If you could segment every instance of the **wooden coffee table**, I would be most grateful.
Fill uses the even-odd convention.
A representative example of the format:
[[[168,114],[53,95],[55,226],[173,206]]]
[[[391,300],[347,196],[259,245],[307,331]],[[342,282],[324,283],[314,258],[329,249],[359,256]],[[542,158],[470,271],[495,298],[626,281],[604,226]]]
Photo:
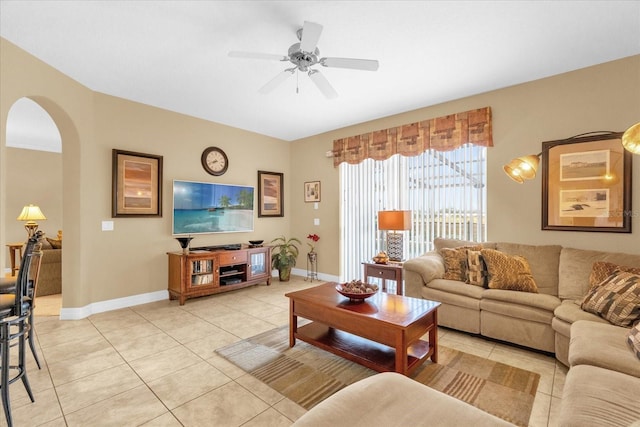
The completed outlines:
[[[355,302],[335,291],[336,283],[327,283],[319,286],[285,294],[290,300],[290,346],[293,347],[298,339],[380,372],[393,371],[408,375],[428,358],[437,363],[437,309],[440,303],[432,301],[379,292],[362,302]],[[298,327],[298,316],[312,321]],[[428,333],[428,342],[420,339]]]

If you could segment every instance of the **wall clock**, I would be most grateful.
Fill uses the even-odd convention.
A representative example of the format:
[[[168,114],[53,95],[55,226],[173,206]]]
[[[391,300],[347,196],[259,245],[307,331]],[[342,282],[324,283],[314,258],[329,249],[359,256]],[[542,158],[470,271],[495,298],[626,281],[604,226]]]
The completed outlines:
[[[217,176],[223,175],[227,171],[229,163],[228,158],[224,151],[217,147],[207,147],[203,152],[201,158],[202,165],[206,172],[212,175]]]

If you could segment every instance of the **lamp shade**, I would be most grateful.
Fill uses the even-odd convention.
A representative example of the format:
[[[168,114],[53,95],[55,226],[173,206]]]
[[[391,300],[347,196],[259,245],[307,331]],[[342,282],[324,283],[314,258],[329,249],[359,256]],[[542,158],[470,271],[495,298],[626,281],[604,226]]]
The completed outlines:
[[[518,183],[522,183],[526,180],[529,180],[535,178],[539,164],[540,158],[540,154],[536,155],[531,154],[514,159],[508,164],[503,167],[504,170],[507,175]]]
[[[630,152],[636,154],[640,154],[640,122],[630,127],[630,128],[625,131],[622,137],[622,144],[625,149]]]
[[[402,230],[411,230],[411,211],[407,210],[396,210],[392,211],[378,211],[378,230],[391,230],[395,231]]]
[[[32,204],[28,204],[30,205],[25,206],[20,214],[17,218],[17,220],[22,221],[46,220],[46,218],[39,207]]]

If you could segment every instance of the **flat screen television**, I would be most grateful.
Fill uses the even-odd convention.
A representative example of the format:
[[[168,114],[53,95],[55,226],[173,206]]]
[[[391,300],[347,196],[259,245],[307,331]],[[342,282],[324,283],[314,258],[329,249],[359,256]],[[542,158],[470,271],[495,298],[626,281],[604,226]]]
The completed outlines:
[[[254,187],[249,186],[231,185],[213,183],[173,180],[173,227],[172,231],[174,235],[187,235],[216,233],[249,232],[253,231],[254,213]]]

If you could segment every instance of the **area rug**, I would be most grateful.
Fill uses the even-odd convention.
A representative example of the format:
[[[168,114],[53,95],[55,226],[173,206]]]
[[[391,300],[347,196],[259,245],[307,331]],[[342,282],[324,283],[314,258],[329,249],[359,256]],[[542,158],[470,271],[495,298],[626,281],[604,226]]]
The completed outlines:
[[[293,348],[289,348],[289,331],[286,325],[216,350],[218,354],[269,386],[308,410],[334,393],[352,383],[377,373],[372,370],[298,340]],[[539,374],[445,347],[439,345],[439,360],[437,364],[427,361],[410,376],[415,380],[517,425],[527,426],[540,377]]]

